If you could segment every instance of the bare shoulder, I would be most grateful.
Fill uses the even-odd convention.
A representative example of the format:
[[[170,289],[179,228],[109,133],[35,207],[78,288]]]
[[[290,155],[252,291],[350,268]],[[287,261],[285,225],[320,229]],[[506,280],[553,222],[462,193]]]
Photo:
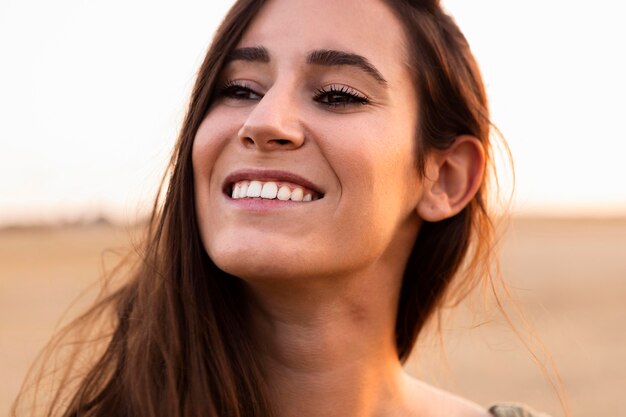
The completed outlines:
[[[424,415],[430,417],[493,417],[493,415],[485,408],[469,400],[439,388],[430,385],[407,375],[409,388],[408,397],[417,411],[421,411],[416,415]]]

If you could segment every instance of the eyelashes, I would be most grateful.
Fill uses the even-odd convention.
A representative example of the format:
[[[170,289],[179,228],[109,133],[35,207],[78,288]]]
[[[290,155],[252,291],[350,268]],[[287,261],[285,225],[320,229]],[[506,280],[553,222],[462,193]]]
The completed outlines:
[[[370,102],[369,98],[363,94],[347,86],[335,85],[331,85],[317,90],[314,99],[317,102],[330,107],[345,107],[349,105],[365,105]]]
[[[370,104],[370,99],[364,94],[348,86],[335,84],[332,84],[327,86],[316,89],[312,97],[315,102],[332,109],[343,108],[351,106],[358,106]],[[219,96],[223,98],[242,101],[250,100],[257,101],[263,99],[263,94],[257,93],[248,82],[239,80],[230,80],[219,91]]]
[[[221,97],[233,99],[238,100],[259,100],[263,97],[254,91],[249,84],[244,81],[234,80],[236,81],[229,81],[220,89],[219,96]]]

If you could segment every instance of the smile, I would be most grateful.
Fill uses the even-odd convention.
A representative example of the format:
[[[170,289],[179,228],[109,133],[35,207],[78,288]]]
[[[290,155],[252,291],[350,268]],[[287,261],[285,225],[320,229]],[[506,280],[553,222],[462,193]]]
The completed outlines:
[[[324,197],[324,192],[319,186],[305,178],[295,173],[281,170],[247,169],[243,169],[232,173],[225,178],[223,192],[229,197],[234,200],[239,200],[251,202],[256,201],[268,201],[284,202],[310,202],[318,200]]]
[[[309,202],[321,198],[316,192],[295,184],[285,182],[250,180],[244,180],[233,183],[231,190],[231,198],[236,199],[250,198],[259,199],[288,201],[303,202]]]

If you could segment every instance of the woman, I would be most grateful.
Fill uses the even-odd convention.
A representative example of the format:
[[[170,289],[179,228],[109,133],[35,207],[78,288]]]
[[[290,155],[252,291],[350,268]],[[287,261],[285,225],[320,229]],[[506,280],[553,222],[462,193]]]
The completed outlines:
[[[240,0],[233,6],[218,32],[200,70],[172,162],[168,188],[163,203],[155,208],[144,253],[129,282],[93,308],[82,320],[86,321],[115,307],[115,321],[105,349],[72,386],[67,375],[54,398],[48,415],[77,416],[468,416],[529,416],[528,409],[500,406],[489,410],[406,376],[402,367],[425,324],[460,286],[468,287],[489,268],[491,232],[486,203],[486,167],[490,164],[488,106],[479,71],[462,34],[436,1],[370,0]]]

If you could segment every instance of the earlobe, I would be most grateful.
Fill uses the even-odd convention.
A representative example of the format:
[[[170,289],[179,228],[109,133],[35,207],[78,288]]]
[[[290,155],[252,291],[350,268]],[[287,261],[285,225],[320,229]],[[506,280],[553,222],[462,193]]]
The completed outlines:
[[[485,161],[485,151],[481,142],[475,136],[463,135],[456,138],[455,142],[448,148],[444,150],[434,150],[427,160],[426,173],[423,184],[424,188],[422,197],[417,208],[418,213],[422,219],[432,222],[436,222],[453,216],[460,212],[472,199],[475,195],[483,181]]]

